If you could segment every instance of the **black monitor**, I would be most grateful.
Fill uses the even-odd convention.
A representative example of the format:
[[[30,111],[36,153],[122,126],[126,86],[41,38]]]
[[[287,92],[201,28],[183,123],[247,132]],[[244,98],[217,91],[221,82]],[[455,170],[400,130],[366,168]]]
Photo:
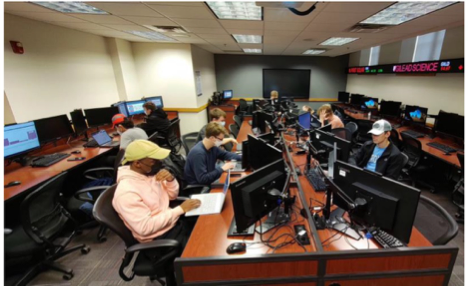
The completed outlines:
[[[288,184],[289,178],[288,174],[285,169],[285,161],[282,159],[273,162],[245,177],[231,184],[231,193],[234,210],[234,216],[237,228],[237,232],[242,232],[257,221],[281,205],[280,194],[285,193]]]
[[[264,112],[265,111],[255,111],[257,112],[253,112],[252,124],[252,128],[259,128],[257,129],[261,132],[259,133],[265,133],[266,131],[267,124],[266,123],[267,121],[271,123],[273,120],[273,114]]]
[[[310,130],[311,128],[311,115],[309,111],[298,116],[298,122],[302,129],[306,130]]]
[[[257,138],[249,134],[248,133],[249,162],[250,166],[255,170],[262,168],[262,167],[271,163],[279,159],[283,159],[283,152],[269,144],[261,138]]]
[[[231,90],[224,90],[223,93],[223,100],[227,100],[232,99],[233,95],[233,91]]]
[[[424,126],[426,122],[428,110],[428,108],[421,107],[417,106],[406,105],[405,112],[405,116],[404,118],[405,120],[417,125],[422,125]]]
[[[333,133],[327,132],[321,129],[317,129],[310,133],[310,139],[312,143],[317,150],[322,150],[324,149],[328,151],[332,151],[336,142],[338,154],[337,159],[344,161],[348,161],[351,148],[351,142],[336,136]]]
[[[377,110],[378,108],[378,98],[372,97],[365,97],[361,99],[361,109],[366,110]]]
[[[33,150],[40,148],[40,144],[35,126],[35,123],[31,121],[31,122],[22,123],[9,125],[4,127],[4,159],[10,158],[17,157]]]
[[[145,101],[148,102],[153,102],[157,108],[164,108],[163,100],[162,96],[157,96],[153,97],[145,98]]]
[[[62,138],[67,137],[73,134],[74,132],[70,123],[70,121],[64,113],[63,115],[40,119],[34,121],[39,139],[41,144]]]
[[[380,107],[379,114],[382,116],[399,117],[400,115],[400,109],[402,102],[391,101],[387,101],[383,100],[380,103]]]
[[[351,97],[350,104],[356,105],[360,105],[361,103],[361,99],[365,96],[361,94],[351,94],[350,97]]]
[[[412,187],[382,176],[378,174],[341,161],[336,161],[334,168],[334,181],[338,187],[346,193],[355,203],[355,208],[350,212],[350,216],[353,222],[369,227],[375,226],[380,228],[391,234],[403,242],[407,243],[409,242],[419,200],[420,192],[418,189]]]
[[[119,113],[124,114],[126,118],[127,116],[128,118],[128,114],[126,104],[125,102],[117,102],[119,103],[115,103],[110,106],[114,107],[118,107],[119,111]]]
[[[75,132],[76,135],[78,136],[83,133],[85,133],[88,128],[85,118],[81,109],[78,109],[71,112],[70,113],[71,118],[72,122]]]
[[[454,113],[450,113],[440,110],[437,119],[435,126],[435,130],[436,132],[459,138],[464,140],[464,116],[459,115]]]
[[[98,108],[88,109],[84,109],[84,111],[87,121],[89,128],[96,127],[111,124],[112,124],[112,117],[117,114],[120,113],[119,108],[115,106],[111,107]]]
[[[126,103],[127,111],[129,116],[140,114],[143,114],[144,112],[143,106],[145,102],[144,100],[138,100],[136,101],[127,101]]]
[[[347,92],[341,91],[339,92],[338,93],[338,102],[347,103],[349,102],[350,94]]]

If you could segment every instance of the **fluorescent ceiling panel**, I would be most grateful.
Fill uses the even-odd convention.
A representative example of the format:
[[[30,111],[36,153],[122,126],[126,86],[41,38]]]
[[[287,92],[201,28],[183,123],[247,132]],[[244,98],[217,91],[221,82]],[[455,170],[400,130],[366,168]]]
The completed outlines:
[[[149,39],[158,41],[177,42],[176,40],[166,36],[160,33],[151,31],[126,31],[124,32],[128,33],[141,37]]]
[[[238,43],[262,43],[262,36],[258,35],[244,35],[234,34],[232,35]]]
[[[94,14],[108,14],[107,12],[99,9],[95,7],[85,4],[81,2],[31,2],[33,3],[50,9],[65,13],[71,13]]]
[[[207,4],[219,19],[242,20],[262,20],[262,8],[255,5],[255,2],[245,2],[223,1],[208,1]]]
[[[337,46],[341,46],[359,39],[360,38],[348,38],[333,37],[319,44],[322,45]]]
[[[262,50],[260,49],[244,49],[242,50],[246,53],[262,53]]]
[[[313,49],[308,49],[310,50],[306,50],[303,54],[308,55],[317,55],[325,52],[327,50]]]

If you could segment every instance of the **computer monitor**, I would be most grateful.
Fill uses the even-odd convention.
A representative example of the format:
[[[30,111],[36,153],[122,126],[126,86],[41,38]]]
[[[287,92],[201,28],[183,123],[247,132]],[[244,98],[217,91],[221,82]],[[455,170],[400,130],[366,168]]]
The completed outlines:
[[[4,159],[10,158],[17,157],[33,150],[40,148],[40,144],[34,122],[25,122],[27,123],[22,123],[10,125],[4,127]]]
[[[253,112],[252,123],[252,128],[257,128],[260,132],[261,133],[265,133],[267,125],[266,126],[266,121],[271,122],[272,122],[274,117],[273,114],[264,112],[265,111],[255,111],[257,112]]]
[[[333,181],[355,202],[355,208],[350,212],[350,216],[353,222],[369,227],[373,226],[378,227],[391,234],[403,242],[407,243],[409,242],[419,200],[420,192],[418,189],[412,187],[382,176],[378,174],[341,161],[336,161],[334,168],[334,177]]]
[[[84,111],[89,128],[96,127],[111,124],[112,124],[112,117],[117,114],[120,113],[119,108],[115,106],[111,107],[98,108],[88,109],[84,109]]]
[[[145,102],[144,100],[139,100],[137,101],[127,101],[126,103],[127,111],[129,116],[140,114],[143,114],[144,112],[143,106]]]
[[[285,193],[288,185],[289,177],[285,169],[285,164],[283,159],[271,163],[243,178],[231,183],[231,193],[234,210],[234,216],[237,228],[237,232],[242,232],[266,215],[281,205],[280,194]]]
[[[119,113],[124,114],[127,118],[128,116],[128,111],[127,113],[126,103],[124,102],[117,102],[119,103],[115,103],[110,106],[117,107],[118,107],[119,111]]]
[[[406,105],[405,112],[405,120],[417,125],[425,125],[426,122],[428,109],[423,107],[416,106]]]
[[[231,90],[223,90],[223,100],[227,100],[232,99],[233,95],[233,91]]]
[[[310,139],[312,143],[317,150],[322,150],[324,149],[328,151],[332,151],[336,142],[337,148],[337,159],[347,162],[349,158],[349,154],[351,149],[351,142],[336,136],[332,133],[323,131],[322,129],[317,129],[310,133]]]
[[[34,121],[38,137],[41,144],[62,138],[67,137],[73,134],[74,132],[70,123],[70,121],[67,116],[65,114],[57,116],[35,120]]]
[[[78,109],[71,112],[70,113],[71,118],[72,122],[75,132],[76,135],[78,136],[83,133],[85,133],[88,128],[85,118],[81,109]]]
[[[164,108],[163,100],[162,96],[157,96],[153,97],[145,98],[145,101],[148,102],[153,102],[157,108]]]
[[[454,113],[450,113],[440,110],[437,119],[435,126],[435,130],[436,132],[459,138],[464,140],[464,116],[459,115]]]
[[[356,105],[360,105],[361,103],[361,99],[365,96],[361,94],[352,94],[350,95],[351,97],[350,104]]]
[[[347,92],[341,91],[339,92],[338,93],[338,102],[347,103],[349,102],[350,94]]]
[[[310,130],[311,128],[311,116],[310,112],[306,112],[298,116],[298,122],[302,129],[306,130]]]
[[[249,134],[248,133],[249,162],[250,166],[255,170],[257,170],[275,161],[283,158],[283,152],[269,144],[261,138],[257,138]]]
[[[378,98],[372,97],[365,97],[361,99],[361,109],[366,110],[374,110],[378,109]]]
[[[380,107],[379,114],[382,116],[399,117],[400,115],[400,109],[402,102],[391,101],[387,101],[383,100],[380,103]]]

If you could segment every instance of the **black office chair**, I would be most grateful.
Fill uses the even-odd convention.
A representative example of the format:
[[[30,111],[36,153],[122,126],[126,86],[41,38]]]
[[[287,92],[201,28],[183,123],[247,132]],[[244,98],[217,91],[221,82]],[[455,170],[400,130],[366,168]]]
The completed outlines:
[[[239,128],[236,124],[233,124],[229,125],[229,127],[230,133],[235,137],[233,138],[237,138],[239,132]]]
[[[242,122],[242,120],[240,116],[236,115],[234,115],[233,118],[236,124],[239,128],[241,128]]]
[[[177,118],[172,119],[169,127],[165,136],[156,132],[149,136],[148,140],[164,148],[170,149],[172,153],[177,154],[181,148],[182,144],[180,133],[180,120],[181,119]]]
[[[433,245],[445,245],[458,234],[458,224],[446,210],[434,201],[426,197],[421,195],[420,198],[416,215],[414,225]]]
[[[393,128],[392,128],[390,137],[389,138],[389,139],[401,152],[402,148],[402,140],[400,140],[399,134],[397,130]]]
[[[349,130],[351,134],[352,139],[354,140],[355,136],[356,137],[358,129],[358,125],[354,122],[348,122],[345,126],[345,128]]]
[[[458,208],[457,212],[455,215],[457,222],[464,223],[464,154],[458,153],[457,152],[457,157],[460,163],[461,169],[461,176],[459,180],[455,186],[453,191],[452,192],[452,201]]]
[[[126,227],[124,223],[112,206],[112,202],[117,185],[113,185],[106,190],[98,199],[94,206],[93,213],[96,220],[110,229],[118,235],[125,243],[125,253],[119,269],[119,275],[125,281],[131,281],[135,275],[140,276],[149,276],[151,281],[156,280],[163,285],[167,284],[169,286],[176,285],[174,270],[174,259],[181,254],[181,246],[178,241],[171,239],[157,239],[153,241],[145,243],[139,243],[133,236],[130,230]],[[144,252],[150,251],[154,254],[160,251],[161,255],[152,255],[150,259]],[[132,271],[130,275],[126,275],[124,271],[128,266],[132,267]],[[160,279],[166,276],[166,283]],[[135,256],[135,261],[133,265],[131,263]]]
[[[6,274],[13,268],[15,264],[20,263],[21,269],[26,269],[24,265],[31,261],[39,256],[41,260],[22,277],[15,285],[25,285],[38,274],[42,271],[50,269],[64,273],[63,278],[69,281],[73,276],[73,270],[64,268],[54,261],[64,256],[75,251],[80,250],[83,254],[87,254],[90,250],[86,245],[82,244],[74,246],[70,248],[66,248],[76,233],[73,231],[62,237],[64,230],[71,224],[76,224],[72,217],[60,203],[60,196],[67,174],[63,172],[45,183],[26,197],[21,204],[20,211],[21,225],[14,228],[11,234],[4,237]]]
[[[197,139],[199,132],[193,132],[183,135],[182,136],[182,144],[185,151],[185,154],[188,155],[192,147],[197,143]]]
[[[239,114],[241,117],[242,118],[246,115],[251,115],[252,113],[251,107],[252,106],[248,105],[247,101],[241,98],[240,100],[239,98],[239,106],[238,111],[239,109]]]
[[[356,124],[358,125],[358,129],[357,133],[356,140],[357,145],[361,145],[366,142],[372,140],[372,135],[368,133],[372,128],[373,122],[369,120],[355,120]]]
[[[331,130],[331,134],[332,133],[336,136],[340,138],[345,140],[350,141],[352,140],[352,136],[350,132],[347,128],[335,128]]]

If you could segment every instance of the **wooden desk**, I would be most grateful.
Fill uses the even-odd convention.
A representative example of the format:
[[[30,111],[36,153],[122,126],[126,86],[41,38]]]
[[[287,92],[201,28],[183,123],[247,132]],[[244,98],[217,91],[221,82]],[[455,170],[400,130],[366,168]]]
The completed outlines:
[[[292,221],[288,225],[302,224],[306,226],[311,243],[306,252],[297,245],[289,245],[273,253],[260,244],[249,244],[245,253],[233,255],[226,254],[227,245],[243,239],[231,239],[227,237],[227,231],[233,217],[233,210],[230,192],[229,191],[221,214],[200,216],[182,256],[174,261],[179,285],[333,285],[380,285],[386,286],[395,285],[448,285],[458,249],[446,246],[432,246],[415,227],[408,247],[397,249],[382,249],[370,240],[368,249],[366,240],[350,241],[358,250],[354,250],[342,237],[328,246],[323,246],[321,242],[333,235],[335,231],[327,230],[316,231],[310,211],[306,207],[307,219],[299,215],[296,221]],[[293,172],[293,181],[298,182],[297,186],[292,185],[291,194],[297,196],[294,210],[297,214],[297,209],[308,205],[308,199],[313,198],[324,201],[323,193],[316,193],[303,175],[299,177]],[[287,150],[286,161],[291,162],[296,166],[301,166],[305,160],[305,155],[293,155]],[[243,140],[251,127],[244,121],[238,140]],[[255,234],[254,238],[245,239],[247,243],[259,241],[259,235]],[[286,227],[277,233],[285,233],[289,231]]]

